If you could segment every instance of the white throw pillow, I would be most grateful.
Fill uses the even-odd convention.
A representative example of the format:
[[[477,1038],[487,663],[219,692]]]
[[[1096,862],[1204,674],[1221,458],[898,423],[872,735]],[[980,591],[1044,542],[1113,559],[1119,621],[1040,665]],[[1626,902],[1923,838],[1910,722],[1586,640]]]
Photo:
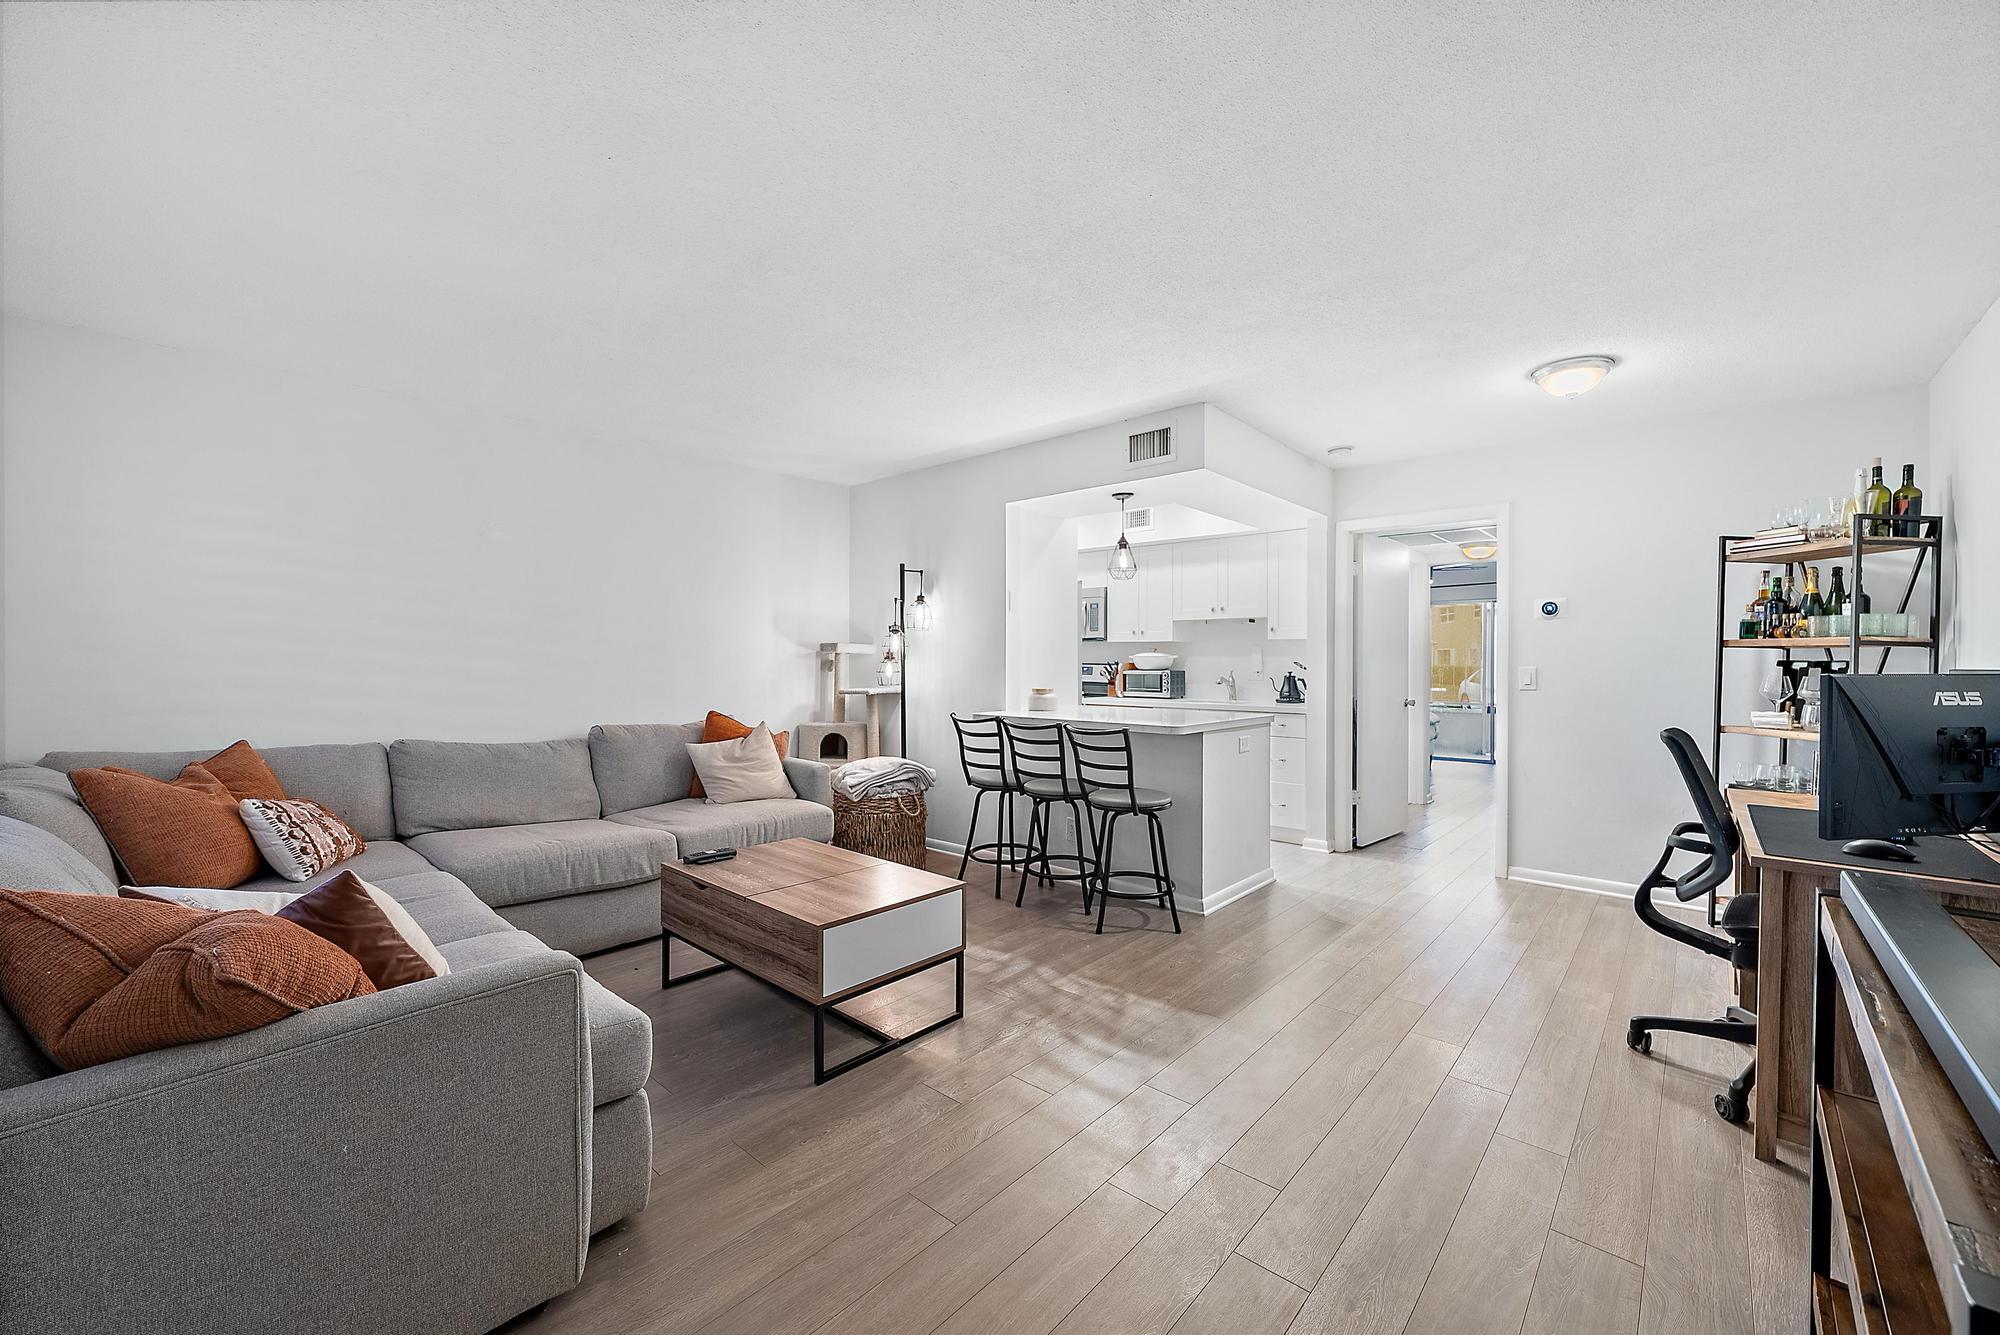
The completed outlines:
[[[776,798],[794,798],[796,794],[787,779],[770,730],[762,722],[745,737],[727,741],[689,744],[687,750],[705,793],[705,801],[714,805]]]
[[[239,804],[240,816],[263,858],[277,874],[289,880],[302,882],[366,849],[365,841],[333,812],[311,800],[242,799]]]
[[[206,911],[230,911],[248,909],[270,914],[301,897],[301,893],[288,892],[211,889],[170,886],[127,886],[146,895]]]

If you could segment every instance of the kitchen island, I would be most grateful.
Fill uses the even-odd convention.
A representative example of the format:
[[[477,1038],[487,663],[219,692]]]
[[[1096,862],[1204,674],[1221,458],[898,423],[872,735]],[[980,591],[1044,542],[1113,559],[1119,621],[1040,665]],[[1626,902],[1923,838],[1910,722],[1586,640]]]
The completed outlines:
[[[1120,707],[1093,704],[1054,711],[985,711],[987,716],[1032,723],[1063,723],[1090,729],[1125,728],[1131,735],[1136,785],[1165,791],[1175,799],[1172,809],[1161,814],[1177,907],[1184,912],[1207,914],[1272,882],[1269,812],[1270,715],[1265,713],[1157,707]],[[1147,863],[1144,838],[1126,822],[1118,835],[1118,865],[1129,867]],[[1056,820],[1055,850],[1070,847],[1065,821]]]

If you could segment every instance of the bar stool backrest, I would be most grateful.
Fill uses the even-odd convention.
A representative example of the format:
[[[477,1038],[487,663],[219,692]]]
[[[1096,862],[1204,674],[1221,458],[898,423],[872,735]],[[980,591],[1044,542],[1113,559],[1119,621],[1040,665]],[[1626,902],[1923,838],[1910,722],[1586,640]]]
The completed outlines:
[[[1063,741],[1062,726],[1057,723],[1038,723],[1001,719],[1000,726],[1006,744],[1008,761],[1017,780],[1053,779],[1061,782],[1066,791],[1069,787],[1069,767],[1067,751]]]
[[[965,718],[953,712],[951,719],[958,736],[961,765],[967,783],[1010,786],[1012,782],[1005,761],[1000,719],[988,717]]]
[[[1089,729],[1064,724],[1063,731],[1070,745],[1079,782],[1086,794],[1103,788],[1122,793],[1136,802],[1134,770],[1129,730],[1123,729]]]

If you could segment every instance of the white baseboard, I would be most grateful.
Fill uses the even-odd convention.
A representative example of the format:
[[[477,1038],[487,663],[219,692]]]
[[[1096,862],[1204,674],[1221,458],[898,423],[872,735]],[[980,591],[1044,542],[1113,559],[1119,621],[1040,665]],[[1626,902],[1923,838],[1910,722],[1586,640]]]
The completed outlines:
[[[1638,889],[1636,883],[1627,883],[1530,868],[1508,867],[1505,878],[1557,888],[1581,891],[1630,899]]]
[[[926,838],[926,847],[933,851],[947,854],[953,856],[962,856],[964,852],[964,845],[936,839]]]
[[[1200,916],[1206,916],[1245,896],[1275,883],[1276,878],[1273,868],[1267,867],[1213,894],[1205,895],[1201,901],[1195,903],[1176,894],[1175,903],[1179,911]]]
[[[1315,838],[1306,838],[1301,841],[1301,845],[1306,851],[1327,854],[1333,852],[1329,840]]]

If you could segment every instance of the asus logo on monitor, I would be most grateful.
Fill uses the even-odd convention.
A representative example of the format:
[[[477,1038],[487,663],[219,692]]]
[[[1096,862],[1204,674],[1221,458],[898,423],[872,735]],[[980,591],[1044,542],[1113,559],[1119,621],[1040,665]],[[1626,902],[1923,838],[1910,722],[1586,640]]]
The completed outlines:
[[[1981,706],[1983,702],[1981,692],[1977,691],[1938,691],[1934,697],[1934,706]]]

